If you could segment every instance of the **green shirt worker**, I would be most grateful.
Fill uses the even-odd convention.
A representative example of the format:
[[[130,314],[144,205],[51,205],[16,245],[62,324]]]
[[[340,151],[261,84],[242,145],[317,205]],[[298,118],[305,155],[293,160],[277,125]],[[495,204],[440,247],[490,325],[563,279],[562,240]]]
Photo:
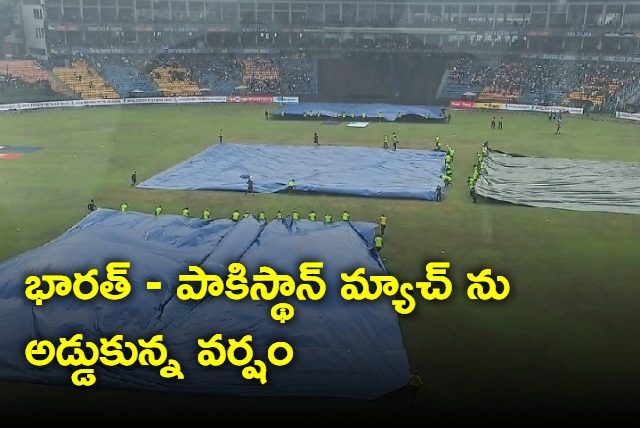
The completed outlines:
[[[381,235],[377,235],[374,239],[374,245],[377,251],[379,252],[382,250],[383,246],[383,239]]]

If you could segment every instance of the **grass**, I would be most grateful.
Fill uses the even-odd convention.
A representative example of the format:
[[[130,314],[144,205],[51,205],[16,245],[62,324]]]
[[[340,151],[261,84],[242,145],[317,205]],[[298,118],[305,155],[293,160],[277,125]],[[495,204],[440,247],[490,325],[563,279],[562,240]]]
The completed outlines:
[[[34,399],[57,403],[72,402],[86,407],[97,401],[137,409],[147,405],[200,409],[209,406],[244,409],[266,404],[265,409],[292,409],[324,413],[339,409],[355,414],[383,414],[444,416],[493,417],[513,412],[528,418],[557,411],[582,417],[631,409],[637,393],[640,322],[638,276],[640,217],[632,215],[533,208],[481,200],[473,206],[465,182],[482,142],[503,151],[540,156],[640,162],[640,129],[637,124],[607,119],[566,117],[559,137],[545,115],[519,113],[505,114],[504,131],[489,130],[491,112],[454,112],[451,125],[373,123],[364,130],[322,125],[316,122],[264,120],[264,106],[223,105],[88,108],[80,110],[35,111],[0,115],[0,144],[38,146],[44,149],[13,161],[0,160],[0,260],[6,260],[58,237],[86,214],[86,203],[93,197],[99,206],[117,208],[126,200],[131,210],[151,213],[159,202],[167,213],[178,213],[186,205],[195,216],[208,207],[216,218],[229,216],[234,209],[268,213],[315,210],[319,213],[330,212],[337,218],[344,208],[350,210],[353,220],[374,221],[382,211],[389,217],[384,250],[388,271],[402,281],[423,281],[427,261],[450,261],[454,292],[447,301],[420,301],[414,314],[399,317],[411,366],[419,369],[429,388],[418,395],[418,407],[408,410],[408,396],[399,395],[373,403],[338,402],[329,400],[261,400],[234,398],[179,397],[11,383],[0,384],[0,396],[17,406]],[[247,197],[241,192],[163,191],[133,189],[129,185],[131,172],[136,169],[139,183],[214,144],[222,127],[228,142],[313,145],[313,132],[319,133],[321,144],[382,147],[382,135],[397,132],[401,148],[432,149],[436,135],[456,149],[454,180],[442,203],[333,196],[272,194]],[[473,301],[466,298],[467,272],[477,273],[484,267],[508,278],[512,291],[504,301]]]

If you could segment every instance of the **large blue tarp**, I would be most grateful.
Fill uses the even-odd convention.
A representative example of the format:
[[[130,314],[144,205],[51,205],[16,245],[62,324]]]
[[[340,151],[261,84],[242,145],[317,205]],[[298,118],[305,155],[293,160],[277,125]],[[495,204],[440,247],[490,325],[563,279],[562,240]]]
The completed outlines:
[[[94,365],[98,388],[182,394],[264,397],[332,398],[367,400],[378,398],[405,386],[409,375],[408,358],[403,342],[398,317],[388,297],[372,301],[346,301],[340,295],[340,272],[351,273],[358,267],[365,267],[367,275],[386,275],[384,265],[371,243],[377,225],[366,222],[338,222],[328,225],[321,222],[277,220],[264,224],[251,217],[235,223],[228,219],[204,220],[172,215],[153,216],[148,214],[99,209],[86,217],[67,232],[48,244],[15,257],[0,266],[0,380],[71,386],[70,375],[77,367],[61,367],[54,362],[46,367],[35,367],[25,359],[25,345],[33,339],[57,341],[82,332],[85,341],[95,342],[121,333],[127,341],[147,340],[157,334],[163,335],[169,356],[180,363],[185,380],[165,379],[159,375],[160,367]],[[263,264],[298,280],[300,262],[319,261],[324,263],[321,275],[327,285],[326,295],[319,301],[301,301],[293,297],[279,297],[272,301],[246,299],[235,301],[225,297],[208,297],[199,301],[182,301],[176,295],[180,274],[188,274],[188,265],[198,265],[207,273],[226,276],[229,263],[240,262],[246,267],[248,280]],[[132,285],[132,293],[121,301],[111,301],[99,296],[82,302],[72,295],[52,298],[39,307],[25,296],[25,280],[29,275],[86,273],[90,268],[97,268],[104,280],[104,267],[110,261],[128,261],[132,264],[127,277]],[[227,363],[215,368],[198,364],[198,339],[209,339],[217,333],[223,334],[221,343],[251,335],[255,358],[267,363],[267,383],[243,379],[242,368]],[[294,351],[293,361],[282,368],[267,362],[266,348],[279,340],[290,344]],[[279,302],[289,302],[295,309],[295,316],[283,325],[270,317],[272,307]],[[147,281],[162,282],[161,290],[146,289]]]
[[[361,120],[364,113],[366,115],[367,120],[378,120],[379,113],[384,121],[394,121],[402,119],[418,119],[444,122],[446,118],[446,110],[439,106],[411,105],[402,105],[379,103],[364,104],[350,103],[291,103],[289,104],[283,104],[270,114],[275,117],[286,118],[288,116],[307,117],[318,117],[326,119],[337,118],[341,118],[344,112],[348,119],[354,113],[356,120]]]
[[[400,149],[396,150],[334,146],[304,146],[237,144],[222,143],[212,146],[195,156],[140,183],[138,188],[174,190],[216,190],[245,191],[247,178],[251,176],[254,182],[254,190],[258,193],[273,193],[287,191],[287,184],[293,178],[296,183],[296,191],[376,197],[435,200],[435,191],[438,184],[444,190],[444,184],[441,177],[444,172],[444,151]]]

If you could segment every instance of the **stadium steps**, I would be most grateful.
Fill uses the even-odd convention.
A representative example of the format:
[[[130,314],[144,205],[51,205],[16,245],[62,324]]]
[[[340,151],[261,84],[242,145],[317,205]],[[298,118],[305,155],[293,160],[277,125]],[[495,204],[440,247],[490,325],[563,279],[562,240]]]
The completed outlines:
[[[436,94],[436,98],[442,98],[443,93],[449,81],[449,76],[452,70],[448,69],[443,73],[443,75],[439,85]]]
[[[99,73],[96,69],[91,66],[84,60],[71,61],[70,67],[54,67],[53,72],[56,76],[83,99],[116,99],[120,96]]]
[[[630,93],[625,96],[625,101],[624,99],[623,103],[630,104],[635,104],[639,102],[640,102],[640,82],[639,82],[635,84],[635,86],[628,92]]]
[[[48,81],[53,91],[69,96],[73,96],[74,92],[60,79],[53,73],[43,68],[34,60],[0,60],[0,74],[12,75],[30,83],[35,83],[39,81]]]

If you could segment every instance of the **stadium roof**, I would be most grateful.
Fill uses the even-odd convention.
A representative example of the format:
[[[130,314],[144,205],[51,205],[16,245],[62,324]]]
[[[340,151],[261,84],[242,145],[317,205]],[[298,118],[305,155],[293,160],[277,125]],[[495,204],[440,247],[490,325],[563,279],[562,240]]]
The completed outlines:
[[[425,3],[432,4],[453,3],[457,4],[459,3],[472,4],[476,3],[501,4],[508,4],[553,3],[558,4],[575,3],[579,4],[584,3],[594,3],[598,4],[609,3],[613,3],[620,4],[633,2],[633,0],[289,0],[293,3],[312,3],[316,2],[321,3],[367,3],[420,4]],[[270,3],[275,2],[275,0],[236,0],[242,3]]]

